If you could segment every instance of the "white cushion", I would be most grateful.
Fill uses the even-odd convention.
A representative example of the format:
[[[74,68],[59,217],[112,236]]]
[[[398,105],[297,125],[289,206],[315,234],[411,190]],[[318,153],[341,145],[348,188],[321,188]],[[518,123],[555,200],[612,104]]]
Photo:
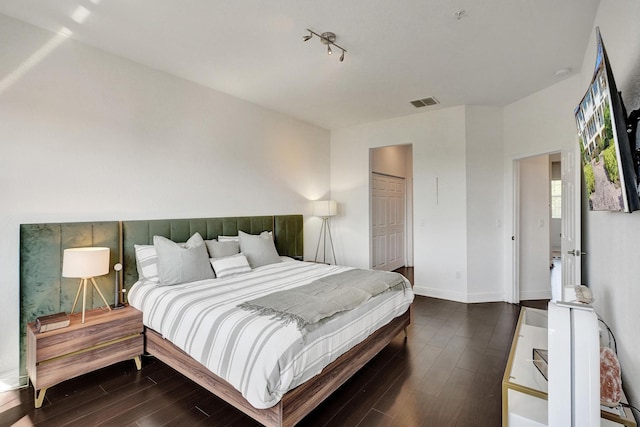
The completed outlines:
[[[147,281],[158,282],[159,280],[157,263],[158,261],[157,251],[153,245],[139,245],[135,244],[134,247],[135,252],[136,264],[140,281],[146,280]]]
[[[211,264],[215,272],[217,278],[221,278],[251,271],[251,268],[244,254],[239,253],[227,257],[210,259]]]

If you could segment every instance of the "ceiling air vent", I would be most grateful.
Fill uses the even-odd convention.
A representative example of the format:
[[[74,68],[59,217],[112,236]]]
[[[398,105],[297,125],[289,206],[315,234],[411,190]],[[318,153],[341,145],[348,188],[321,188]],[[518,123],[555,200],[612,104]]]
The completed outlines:
[[[434,97],[427,97],[427,98],[411,101],[410,102],[414,107],[419,108],[427,106],[435,105],[439,103],[437,99]]]

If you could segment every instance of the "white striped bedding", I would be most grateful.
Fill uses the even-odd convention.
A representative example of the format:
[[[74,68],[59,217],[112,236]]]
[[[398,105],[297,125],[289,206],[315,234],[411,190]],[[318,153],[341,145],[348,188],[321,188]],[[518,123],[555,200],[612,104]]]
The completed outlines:
[[[293,288],[306,284],[317,278],[351,269],[346,267],[294,261],[263,266],[241,275],[219,279],[204,280],[187,284],[161,287],[152,282],[137,282],[130,291],[128,297],[130,304],[143,312],[144,325],[162,334],[167,339],[238,389],[251,405],[260,409],[271,407],[281,399],[284,393],[316,375],[326,366],[379,328],[405,312],[413,300],[412,288],[380,294],[358,308],[334,317],[319,327],[302,334],[294,324],[288,324],[236,308],[238,304],[275,291]]]

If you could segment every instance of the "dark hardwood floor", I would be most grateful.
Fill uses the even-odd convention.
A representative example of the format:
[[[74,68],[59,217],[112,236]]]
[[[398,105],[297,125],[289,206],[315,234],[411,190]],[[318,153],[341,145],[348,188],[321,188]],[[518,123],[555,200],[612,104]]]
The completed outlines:
[[[301,422],[301,426],[501,426],[501,381],[519,309],[516,305],[502,303],[464,304],[424,297],[416,297],[408,341],[400,335],[365,367]],[[85,426],[257,426],[255,422],[154,358],[144,356],[142,370],[137,372],[132,361],[117,364],[52,387],[47,393],[42,409],[34,409],[32,387],[0,393],[0,425]]]

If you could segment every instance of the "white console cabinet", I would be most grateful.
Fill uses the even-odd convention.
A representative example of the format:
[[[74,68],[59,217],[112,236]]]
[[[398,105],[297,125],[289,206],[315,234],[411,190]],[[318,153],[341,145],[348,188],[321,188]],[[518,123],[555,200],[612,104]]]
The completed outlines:
[[[522,308],[516,328],[502,383],[502,427],[537,427],[548,426],[548,383],[533,363],[533,348],[548,349],[547,311],[530,308]],[[601,408],[601,426],[621,426],[638,427],[629,409],[620,407],[615,409]]]

